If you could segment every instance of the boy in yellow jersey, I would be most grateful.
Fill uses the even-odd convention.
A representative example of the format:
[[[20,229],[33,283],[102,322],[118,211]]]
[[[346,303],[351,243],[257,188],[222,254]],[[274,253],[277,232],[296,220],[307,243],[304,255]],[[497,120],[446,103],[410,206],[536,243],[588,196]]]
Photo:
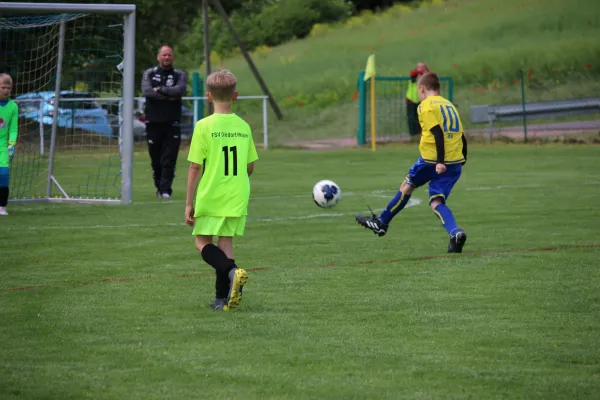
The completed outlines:
[[[451,211],[447,206],[446,202],[453,187],[461,176],[462,166],[466,163],[467,153],[467,143],[463,131],[463,127],[457,110],[451,102],[440,96],[440,83],[438,75],[430,72],[423,75],[418,82],[418,93],[421,103],[418,108],[419,121],[422,128],[422,135],[419,147],[420,156],[411,168],[401,185],[400,190],[379,216],[373,215],[368,217],[358,214],[355,218],[359,224],[381,236],[385,235],[391,221],[406,205],[415,189],[429,182],[429,204],[434,213],[439,219],[450,236],[449,253],[461,253],[467,238],[466,233],[458,227]]]
[[[199,121],[195,125],[188,157],[190,164],[188,175],[185,218],[187,224],[194,227],[193,234],[196,238],[196,247],[205,262],[212,266],[216,272],[216,295],[210,309],[225,310],[239,306],[242,295],[242,289],[248,278],[247,272],[236,266],[233,253],[233,236],[243,236],[245,227],[250,191],[250,176],[254,169],[254,163],[258,158],[250,127],[246,122],[231,111],[231,104],[237,97],[235,76],[229,70],[218,70],[206,79],[208,100],[214,102],[214,114]],[[212,244],[215,237],[217,244]]]

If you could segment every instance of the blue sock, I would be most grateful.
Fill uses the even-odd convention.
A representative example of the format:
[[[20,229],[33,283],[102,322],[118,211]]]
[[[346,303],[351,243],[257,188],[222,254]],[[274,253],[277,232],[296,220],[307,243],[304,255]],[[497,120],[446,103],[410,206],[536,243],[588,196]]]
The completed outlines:
[[[435,208],[434,212],[444,227],[450,235],[454,234],[458,229],[456,222],[452,213],[450,209],[444,204],[440,204]]]
[[[394,198],[393,198],[379,217],[380,221],[381,221],[385,224],[389,224],[392,219],[405,207],[409,200],[411,196],[404,194],[400,191],[398,191]]]

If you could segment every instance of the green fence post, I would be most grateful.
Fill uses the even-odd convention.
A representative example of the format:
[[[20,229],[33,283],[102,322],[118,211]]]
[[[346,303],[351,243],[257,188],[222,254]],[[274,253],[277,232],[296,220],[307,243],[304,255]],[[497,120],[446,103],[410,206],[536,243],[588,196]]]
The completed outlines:
[[[520,70],[521,91],[522,101],[523,119],[524,137],[524,141],[526,144],[528,140],[527,135],[527,125],[526,116],[525,95],[525,90],[524,75],[524,71],[525,70],[521,69]]]
[[[203,97],[203,82],[198,72],[193,72],[192,77],[192,93],[193,97]],[[196,109],[199,120],[204,118],[204,101],[200,98],[196,103]],[[198,121],[194,121],[194,123],[196,122]]]
[[[358,99],[359,103],[358,118],[357,144],[362,147],[365,143],[366,115],[366,102],[365,83],[364,79],[365,71],[360,71],[357,84],[359,92],[359,97]]]

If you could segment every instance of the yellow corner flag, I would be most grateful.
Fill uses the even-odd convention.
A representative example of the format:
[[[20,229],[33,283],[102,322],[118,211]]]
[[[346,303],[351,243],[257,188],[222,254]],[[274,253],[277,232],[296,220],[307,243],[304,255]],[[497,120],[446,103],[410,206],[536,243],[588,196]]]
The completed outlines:
[[[371,79],[370,89],[371,119],[371,145],[372,151],[376,151],[376,122],[375,115],[376,117],[375,92],[376,69],[375,64],[375,55],[373,54],[368,57],[365,73],[364,80],[366,81]]]
[[[373,77],[373,79],[376,75],[375,60],[375,55],[373,54],[368,57],[365,73],[364,80],[366,81]]]

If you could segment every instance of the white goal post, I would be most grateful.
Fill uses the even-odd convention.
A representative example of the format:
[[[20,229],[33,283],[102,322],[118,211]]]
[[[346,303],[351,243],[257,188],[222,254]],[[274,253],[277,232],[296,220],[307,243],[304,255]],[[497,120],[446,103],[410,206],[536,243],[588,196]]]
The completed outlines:
[[[135,71],[135,38],[136,4],[88,4],[0,2],[0,68],[14,77],[13,98],[19,106],[19,136],[16,153],[11,166],[11,202],[38,201],[53,202],[132,203],[133,155],[134,138],[133,134]],[[73,89],[77,84],[94,86],[96,91],[104,91],[118,95],[120,100],[118,113],[121,120],[119,134],[113,138],[112,133],[103,136],[85,127],[92,117],[73,106],[74,101],[69,102],[65,92],[72,92],[71,98],[83,90]],[[44,102],[47,110],[27,114],[25,105],[29,100],[32,110]],[[104,39],[110,44],[110,50],[106,50],[107,56],[99,50],[96,41]],[[102,39],[86,37],[86,33],[99,31],[100,27],[107,32]],[[68,164],[76,156],[83,160],[81,165]],[[49,145],[44,142],[44,124],[50,137]],[[110,60],[112,71],[108,71],[107,57],[116,57]],[[42,126],[42,132],[37,134],[38,125]],[[73,61],[79,54],[82,60]],[[65,123],[65,118],[71,118],[69,123]],[[98,70],[100,64],[106,70]],[[83,65],[89,65],[85,71]]]

